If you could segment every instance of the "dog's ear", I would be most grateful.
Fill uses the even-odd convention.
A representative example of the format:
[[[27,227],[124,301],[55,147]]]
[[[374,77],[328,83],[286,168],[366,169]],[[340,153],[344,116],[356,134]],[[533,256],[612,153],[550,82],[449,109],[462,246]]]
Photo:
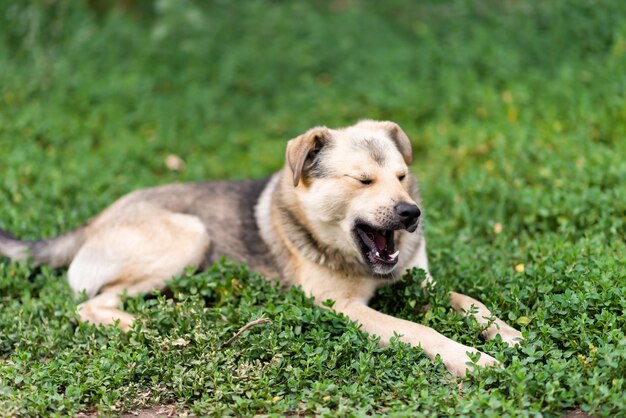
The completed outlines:
[[[305,133],[289,141],[287,145],[286,154],[286,161],[293,174],[293,181],[294,187],[298,185],[307,164],[311,163],[322,148],[330,140],[330,132],[328,128],[324,127],[316,127],[309,130]]]
[[[393,141],[403,157],[407,165],[411,164],[413,157],[412,145],[407,135],[401,127],[397,123],[389,121],[362,120],[356,125],[367,129],[382,130],[387,133],[392,140]]]

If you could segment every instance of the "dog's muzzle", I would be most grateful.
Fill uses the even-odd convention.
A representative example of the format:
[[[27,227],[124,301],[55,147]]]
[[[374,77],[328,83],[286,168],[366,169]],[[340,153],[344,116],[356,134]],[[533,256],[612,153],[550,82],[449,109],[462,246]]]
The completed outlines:
[[[417,229],[419,217],[420,217],[421,213],[420,209],[416,205],[411,203],[402,202],[395,205],[395,211],[400,221],[405,228],[409,232],[413,232]]]

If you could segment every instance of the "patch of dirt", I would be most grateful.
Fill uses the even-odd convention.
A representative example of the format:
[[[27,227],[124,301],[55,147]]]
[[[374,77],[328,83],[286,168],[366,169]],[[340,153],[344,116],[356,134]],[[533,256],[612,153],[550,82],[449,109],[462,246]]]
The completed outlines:
[[[575,409],[577,410],[573,410],[566,412],[568,413],[562,417],[564,418],[593,418],[593,416],[588,414],[580,409]]]
[[[151,407],[134,410],[126,412],[121,415],[122,418],[159,418],[182,417],[188,417],[190,416],[185,409],[179,409],[174,405],[159,405]],[[75,416],[78,418],[94,418],[99,416],[96,410],[93,412],[82,412]]]
[[[175,405],[158,405],[152,407],[133,410],[126,412],[121,415],[122,418],[161,418],[184,417],[191,417],[186,409],[177,409]],[[562,418],[594,418],[593,416],[588,414],[580,409],[569,410]],[[99,416],[96,411],[90,411],[88,412],[82,412],[75,416],[78,418],[94,418]],[[300,414],[296,412],[295,415],[299,416]]]

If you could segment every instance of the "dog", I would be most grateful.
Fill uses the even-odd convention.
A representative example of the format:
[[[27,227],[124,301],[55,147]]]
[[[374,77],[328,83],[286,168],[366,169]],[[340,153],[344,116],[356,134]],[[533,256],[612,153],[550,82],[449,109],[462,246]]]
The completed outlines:
[[[416,267],[426,272],[426,283],[433,280],[428,271],[426,243],[420,222],[421,208],[416,177],[408,170],[413,157],[411,141],[400,126],[394,122],[365,120],[352,126],[338,129],[315,127],[288,142],[286,149],[286,163],[283,169],[262,180],[226,181],[171,185],[139,190],[126,195],[81,227],[58,237],[34,241],[20,241],[4,231],[0,232],[0,253],[14,260],[29,258],[35,263],[57,267],[69,265],[68,281],[75,294],[85,291],[89,299],[77,307],[80,320],[98,324],[117,324],[125,331],[132,325],[134,317],[119,309],[121,294],[136,295],[165,287],[166,281],[190,266],[206,267],[225,255],[269,277],[280,277],[285,286],[299,286],[319,304],[329,299],[335,301],[331,308],[361,325],[363,330],[380,338],[380,343],[385,346],[396,333],[404,343],[421,347],[432,360],[439,355],[447,369],[456,376],[463,376],[470,366],[468,353],[477,354],[477,350],[454,341],[428,327],[384,314],[368,307],[368,301],[380,287],[398,280],[407,269]],[[487,328],[483,334],[488,340],[498,335],[511,346],[522,340],[522,334],[496,317],[481,303],[465,295],[450,291],[451,306],[461,314],[468,313]],[[480,352],[478,366],[500,365],[497,359]]]

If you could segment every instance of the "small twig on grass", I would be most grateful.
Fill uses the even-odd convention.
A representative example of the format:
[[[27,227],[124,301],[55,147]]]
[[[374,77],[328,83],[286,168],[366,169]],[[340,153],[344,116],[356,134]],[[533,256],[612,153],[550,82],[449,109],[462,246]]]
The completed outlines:
[[[223,348],[229,345],[242,335],[244,332],[253,327],[271,322],[271,320],[267,318],[261,317],[246,324],[242,327],[229,339],[218,347]]]

